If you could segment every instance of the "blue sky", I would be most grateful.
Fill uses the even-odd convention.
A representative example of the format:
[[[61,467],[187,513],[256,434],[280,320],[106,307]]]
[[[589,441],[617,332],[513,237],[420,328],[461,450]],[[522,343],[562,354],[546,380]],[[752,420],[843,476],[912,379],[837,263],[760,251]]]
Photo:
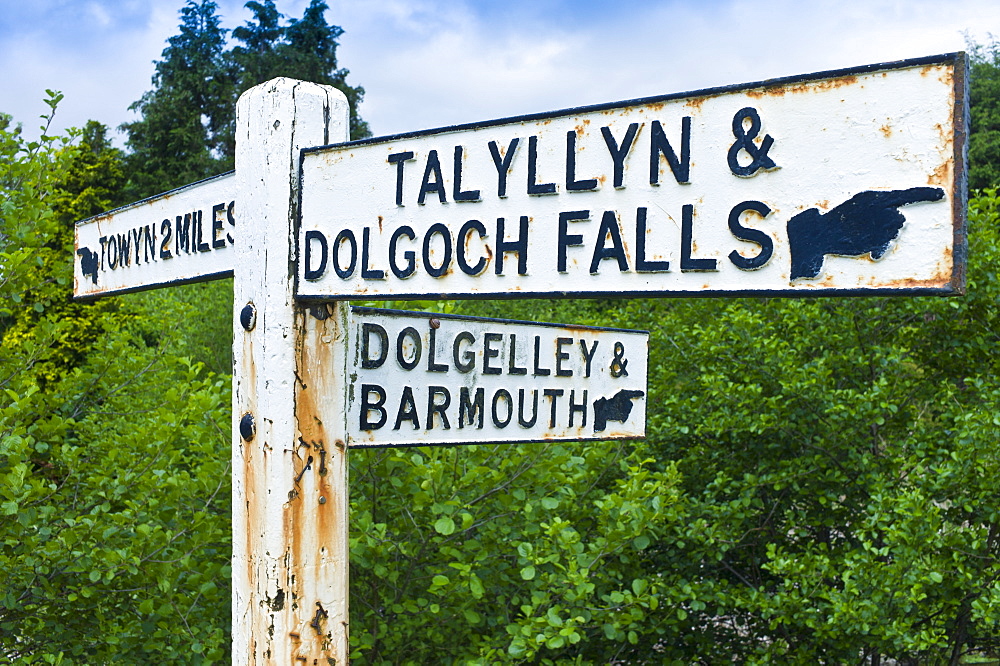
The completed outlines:
[[[981,42],[1000,30],[1000,4],[994,0],[709,0],[702,2],[678,0],[494,0],[329,0],[328,20],[344,28],[339,63],[351,70],[349,81],[367,88],[362,114],[378,135],[743,82],[960,50],[964,48],[963,30]],[[59,129],[95,118],[113,127],[134,117],[126,108],[150,87],[153,64],[177,28],[182,0],[0,0],[0,111],[12,114],[31,133],[39,123],[45,88],[60,90],[67,95],[57,114]],[[250,17],[241,0],[217,0],[225,27],[231,29]],[[280,12],[299,17],[308,0],[276,0]]]

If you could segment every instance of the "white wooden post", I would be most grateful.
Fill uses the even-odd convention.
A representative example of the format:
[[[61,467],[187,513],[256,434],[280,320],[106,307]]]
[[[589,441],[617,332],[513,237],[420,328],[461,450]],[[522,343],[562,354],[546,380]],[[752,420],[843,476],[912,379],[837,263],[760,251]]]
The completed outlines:
[[[237,104],[236,170],[239,229],[234,270],[233,485],[233,664],[348,664],[348,514],[345,422],[342,387],[346,377],[342,336],[346,334],[346,303],[309,309],[294,302],[295,221],[297,217],[299,149],[348,139],[348,104],[343,94],[331,87],[279,78],[244,92]]]

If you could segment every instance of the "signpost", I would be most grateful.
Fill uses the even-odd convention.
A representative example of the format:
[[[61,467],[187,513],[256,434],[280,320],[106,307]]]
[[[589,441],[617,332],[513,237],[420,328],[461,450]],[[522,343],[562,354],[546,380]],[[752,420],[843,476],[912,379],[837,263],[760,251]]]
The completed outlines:
[[[570,326],[362,308],[353,308],[347,341],[349,374],[353,379],[347,400],[348,446],[357,447],[640,438],[644,436],[648,345],[648,333],[616,329]]]
[[[907,292],[957,293],[963,290],[965,81],[963,56],[945,56],[460,126],[309,149],[303,152],[297,296],[307,298],[523,297],[535,295],[802,295]]]
[[[964,290],[967,103],[967,62],[963,53],[347,143],[348,101],[334,88],[278,78],[245,92],[237,104],[236,171],[81,222],[77,226],[75,296],[85,298],[234,275],[233,502],[233,663],[348,663],[347,449],[353,447],[642,437],[645,423],[647,333],[365,309],[349,313],[345,300],[428,297],[837,295],[903,293],[952,294]]]
[[[235,232],[235,175],[230,172],[125,206],[79,222],[76,227],[74,274],[74,294],[80,299],[233,276]]]

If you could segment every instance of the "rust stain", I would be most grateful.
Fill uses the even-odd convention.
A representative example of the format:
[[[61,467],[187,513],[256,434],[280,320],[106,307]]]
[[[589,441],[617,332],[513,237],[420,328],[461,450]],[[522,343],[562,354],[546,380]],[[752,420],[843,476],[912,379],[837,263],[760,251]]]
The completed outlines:
[[[380,233],[384,232],[383,231],[383,226],[384,218],[382,215],[378,215],[377,220],[378,228]]]
[[[296,343],[297,365],[303,380],[296,384],[295,413],[298,441],[289,463],[294,489],[284,509],[284,534],[287,571],[291,576],[290,591],[292,598],[306,603],[295,603],[290,610],[294,620],[287,625],[304,629],[311,625],[319,637],[307,637],[295,648],[296,659],[311,661],[330,655],[331,646],[316,623],[327,616],[326,610],[313,616],[308,599],[294,573],[306,569],[311,571],[309,578],[320,576],[318,565],[325,561],[328,547],[335,542],[339,520],[346,520],[346,516],[337,516],[342,509],[332,487],[334,476],[327,468],[333,464],[327,444],[331,439],[321,418],[324,397],[332,389],[327,385],[330,381],[339,382],[340,378],[323,380],[322,370],[335,367],[337,345],[318,343],[325,338],[335,336],[338,323],[337,315],[320,321],[306,315],[302,312],[296,328],[304,332]]]
[[[887,138],[891,138],[893,131],[891,126],[888,122],[881,126],[878,130]]]
[[[686,101],[685,104],[686,107],[694,111],[700,111],[704,103],[708,98],[704,96],[700,96],[702,97],[691,98]]]
[[[930,185],[947,186],[950,180],[951,170],[951,164],[948,162],[944,162],[937,167],[928,178],[928,184]]]
[[[823,80],[806,82],[784,86],[772,86],[746,92],[746,96],[757,99],[768,97],[781,97],[787,94],[794,94],[824,92],[838,89],[856,84],[859,79],[855,74]]]

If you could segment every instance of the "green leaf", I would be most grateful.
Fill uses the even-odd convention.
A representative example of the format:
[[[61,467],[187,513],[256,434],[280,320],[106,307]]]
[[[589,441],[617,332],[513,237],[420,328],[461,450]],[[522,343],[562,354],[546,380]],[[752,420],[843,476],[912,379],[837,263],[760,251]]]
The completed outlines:
[[[434,529],[439,533],[446,536],[454,533],[456,528],[454,520],[449,516],[443,516],[434,523]]]

